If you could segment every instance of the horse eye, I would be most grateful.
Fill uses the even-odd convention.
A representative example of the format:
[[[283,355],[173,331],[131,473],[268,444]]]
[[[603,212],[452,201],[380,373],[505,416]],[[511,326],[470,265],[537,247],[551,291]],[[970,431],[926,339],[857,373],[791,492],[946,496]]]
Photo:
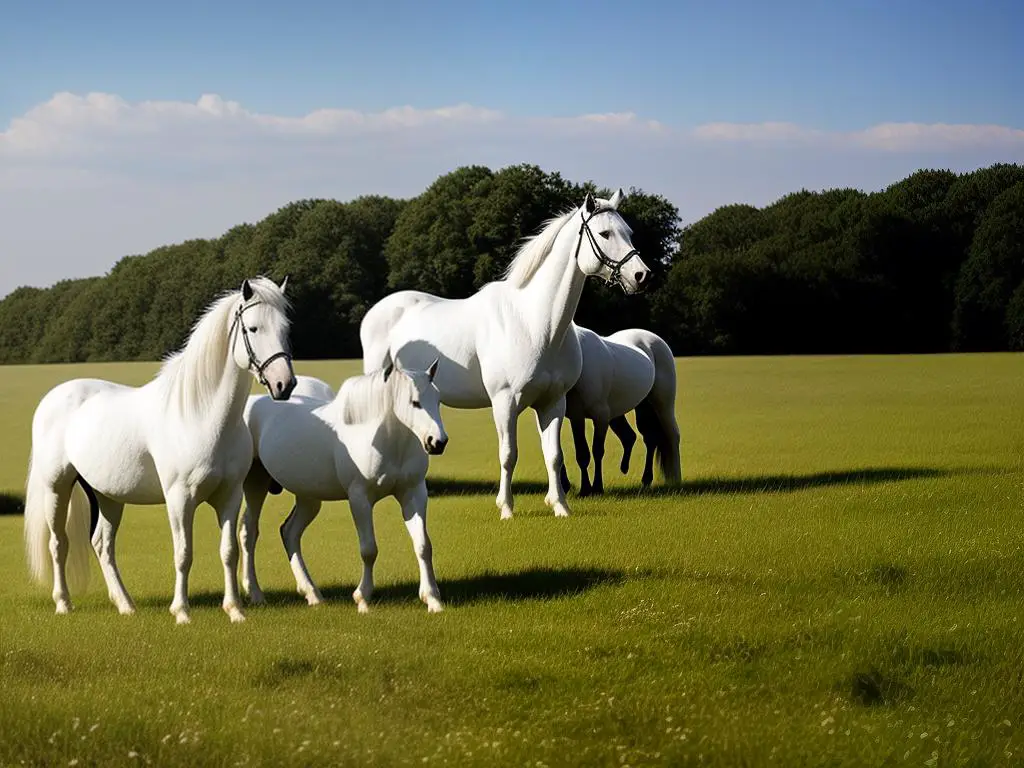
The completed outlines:
[[[418,400],[413,400],[411,403],[413,407],[414,408],[418,409],[422,407],[420,401]]]
[[[609,239],[611,234],[609,230],[606,230],[599,233],[601,237],[605,239]]]
[[[256,326],[250,326],[248,330],[252,333],[256,333],[258,329],[257,328]]]

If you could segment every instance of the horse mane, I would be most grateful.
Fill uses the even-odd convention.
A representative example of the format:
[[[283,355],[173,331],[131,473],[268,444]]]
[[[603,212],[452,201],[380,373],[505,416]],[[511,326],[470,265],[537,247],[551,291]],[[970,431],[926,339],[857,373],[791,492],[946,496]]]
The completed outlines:
[[[561,230],[578,209],[573,208],[544,222],[541,230],[536,234],[526,239],[507,268],[502,278],[517,288],[522,288],[528,283],[550,253],[557,237]]]
[[[229,359],[229,334],[232,315],[238,304],[240,290],[227,291],[216,298],[196,321],[184,346],[166,358],[156,378],[167,388],[169,402],[175,405],[179,413],[186,419],[199,418],[214,400],[227,365],[234,365]],[[263,276],[248,280],[256,298],[282,313],[288,310],[288,300],[276,284]]]
[[[398,404],[412,399],[412,381],[394,369],[385,382],[383,370],[377,370],[370,373],[351,377],[344,381],[334,401],[340,409],[342,423],[349,425],[364,423],[376,418],[383,418],[394,411]],[[399,396],[408,389],[408,398]]]

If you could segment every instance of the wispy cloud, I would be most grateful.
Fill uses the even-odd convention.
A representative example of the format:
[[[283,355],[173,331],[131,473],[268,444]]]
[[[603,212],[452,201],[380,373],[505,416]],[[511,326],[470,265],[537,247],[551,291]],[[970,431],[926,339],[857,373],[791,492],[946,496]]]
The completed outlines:
[[[63,277],[103,273],[121,256],[192,237],[215,236],[240,221],[253,221],[294,199],[312,197],[347,199],[367,193],[413,196],[441,174],[471,162],[496,167],[528,161],[571,178],[615,186],[636,186],[664,195],[677,204],[688,222],[727,202],[762,204],[794,189],[845,186],[877,189],[925,165],[965,170],[998,161],[1024,162],[1024,130],[1005,126],[890,123],[842,133],[788,123],[711,123],[695,127],[670,126],[630,112],[559,117],[525,117],[467,104],[428,109],[398,107],[377,112],[326,108],[295,116],[260,113],[211,93],[194,101],[128,101],[116,95],[60,93],[10,122],[0,134],[0,209],[6,213],[0,232],[0,296],[19,284],[47,284]]]
[[[861,130],[845,132],[817,130],[787,122],[764,122],[760,123],[712,123],[699,126],[690,133],[699,140],[734,142],[794,142],[808,144],[818,143],[841,147],[857,147],[898,152],[936,151],[989,148],[1019,148],[1024,146],[1024,130],[998,125],[968,124],[884,123]]]

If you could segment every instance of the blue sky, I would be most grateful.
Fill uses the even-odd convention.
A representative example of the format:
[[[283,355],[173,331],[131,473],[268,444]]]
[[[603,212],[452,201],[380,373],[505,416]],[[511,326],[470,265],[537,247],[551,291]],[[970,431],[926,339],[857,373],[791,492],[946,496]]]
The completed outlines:
[[[0,272],[0,295],[19,283],[101,272],[122,255],[187,237],[216,235],[239,219],[257,219],[294,195],[326,194],[344,199],[368,191],[410,196],[455,164],[535,162],[570,175],[661,192],[678,204],[687,221],[735,199],[762,204],[797,185],[880,187],[925,164],[964,170],[998,160],[1023,161],[1024,76],[1024,3],[919,1],[811,2],[494,2],[163,2],[7,2],[0,18],[0,205],[9,195],[25,219],[67,213],[66,238],[35,239],[30,230],[0,236],[0,248],[34,256],[37,268]],[[323,141],[309,141],[307,124],[286,128],[307,138],[278,146],[268,119],[301,118],[319,110],[344,110],[365,115],[406,106],[423,113],[460,104],[482,111],[405,133],[374,145],[341,157],[338,148],[361,141],[349,128],[331,128],[335,182],[316,176],[325,161]],[[573,144],[554,121],[595,114],[633,114],[638,125],[610,127]],[[246,124],[215,106],[168,123],[167,110],[145,111],[148,101],[193,108],[204,94],[213,94],[255,117]],[[90,216],[119,209],[118,226],[100,227],[78,220],[87,201]],[[846,136],[892,122],[906,126],[895,143],[873,134]],[[89,93],[109,94],[117,103],[49,103],[65,91],[83,100]],[[725,124],[713,132],[716,149],[705,152],[687,131]],[[181,186],[181,164],[155,162],[154,156],[192,156],[184,166],[193,187]],[[655,120],[674,135],[676,143],[637,127]],[[73,243],[87,257],[72,263],[57,257]],[[403,155],[407,173],[375,159]],[[682,159],[674,176],[659,170],[670,157]],[[265,173],[252,178],[245,145]],[[212,203],[199,193],[213,184],[222,203]],[[124,221],[125,201],[147,206]],[[968,126],[955,135],[933,128],[945,124]],[[484,111],[500,113],[502,120],[488,122]],[[763,126],[738,133],[729,125]]]
[[[563,2],[528,0],[512,3],[460,2],[273,2],[115,1],[6,3],[0,39],[0,70],[18,75],[4,80],[0,120],[7,120],[61,90],[111,92],[129,99],[194,99],[198,93],[215,92],[261,111],[295,115],[330,104],[372,110],[408,104],[419,108],[465,102],[523,114],[572,115],[589,112],[630,111],[671,123],[791,121],[827,128],[855,128],[884,121],[1024,123],[1024,4],[1017,2],[946,2],[939,0],[728,2]]]

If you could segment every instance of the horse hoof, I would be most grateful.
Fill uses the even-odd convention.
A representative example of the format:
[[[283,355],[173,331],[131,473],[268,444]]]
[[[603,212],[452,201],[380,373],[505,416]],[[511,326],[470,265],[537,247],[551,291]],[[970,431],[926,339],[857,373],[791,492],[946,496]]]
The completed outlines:
[[[369,608],[368,604],[364,601],[357,601],[357,611],[361,614],[365,614],[369,613]]]
[[[118,609],[120,614],[124,616],[130,616],[135,614],[136,610],[134,606],[130,605],[122,605],[118,607]]]
[[[263,593],[254,591],[249,594],[248,603],[252,606],[261,606],[265,604],[265,597]]]
[[[322,604],[323,600],[321,595],[313,593],[305,595],[308,606],[317,606]]]
[[[569,510],[563,505],[560,504],[555,506],[554,510],[554,514],[556,518],[565,518],[569,517]]]
[[[443,605],[440,601],[436,600],[431,600],[427,602],[427,607],[428,613],[433,614],[443,612]]]
[[[189,624],[191,620],[189,614],[184,611],[180,611],[176,612],[173,612],[176,622],[179,625]]]
[[[240,623],[245,622],[246,618],[242,611],[236,608],[227,611],[229,619],[232,623]]]
[[[509,520],[513,518],[513,512],[511,508],[506,506],[501,508],[500,517],[501,520]]]
[[[69,601],[61,600],[56,602],[55,611],[56,615],[66,615],[70,613],[72,609],[71,603]]]

